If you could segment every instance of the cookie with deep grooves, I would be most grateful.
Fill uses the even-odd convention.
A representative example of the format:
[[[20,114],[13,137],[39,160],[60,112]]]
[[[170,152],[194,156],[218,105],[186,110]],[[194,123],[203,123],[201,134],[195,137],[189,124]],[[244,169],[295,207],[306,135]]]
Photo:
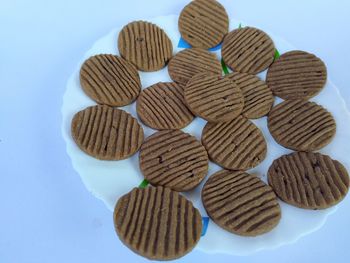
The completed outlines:
[[[267,150],[267,145],[264,137],[261,131],[249,120],[241,116],[239,116],[229,122],[217,123],[207,123],[202,132],[202,142],[208,153],[209,157],[212,161],[225,168],[231,170],[247,170],[256,166],[263,161],[266,156]]]
[[[80,81],[82,88],[87,95],[99,104],[105,104],[111,106],[124,106],[133,102],[139,94],[141,89],[141,84],[139,75],[136,69],[132,64],[117,56],[109,54],[102,54],[93,56],[86,60],[83,64],[80,71]]]
[[[81,150],[90,155],[98,159],[105,160],[119,160],[128,158],[136,152],[141,146],[144,136],[142,127],[134,117],[122,110],[103,105],[99,105],[89,107],[75,114],[72,120],[71,127],[71,133],[74,140]]]
[[[159,82],[142,91],[137,101],[137,113],[144,124],[154,129],[162,130],[165,129],[180,129],[185,127],[192,121],[194,117],[190,110],[187,107],[184,100],[184,93],[183,86],[174,82]]]
[[[136,21],[130,23],[123,27],[118,36],[118,48],[122,57],[136,66],[140,71],[157,71],[164,67],[172,56],[173,49],[171,41],[165,32],[161,28],[154,24],[143,21]]]
[[[168,72],[172,80],[176,82],[185,85],[195,74],[203,72],[212,73],[217,75],[222,74],[222,70],[221,65],[215,54],[203,49],[195,48],[191,48],[189,49],[185,49],[176,54],[170,61],[168,65]]]
[[[198,185],[203,180],[207,173],[208,169],[208,156],[206,150],[199,141],[197,141],[195,137],[180,130],[163,130],[153,134],[145,140],[141,147],[139,157],[140,168],[145,178],[152,184],[167,187],[177,191],[187,191],[192,189]]]
[[[281,216],[281,212],[276,195],[273,190],[256,176],[240,171],[234,171],[222,170],[210,176],[202,190],[202,202],[209,216],[216,224],[230,232],[244,236],[255,236],[263,234],[273,229],[279,223]]]
[[[185,7],[180,14],[178,25],[182,38],[188,42],[191,46],[206,49],[213,47],[219,44],[228,32],[229,22],[228,15],[224,7],[218,2],[214,0],[194,0]]]
[[[274,59],[275,49],[272,39],[264,32],[256,28],[250,27],[244,27],[232,31],[225,36],[221,51],[222,57],[226,65],[235,71],[245,73],[256,74],[264,70],[270,66]]]
[[[313,151],[318,150],[330,143],[336,132],[336,124],[332,115],[324,108],[316,103],[300,100],[293,100],[289,101],[285,101],[273,107],[268,116],[268,127],[271,134],[277,143],[287,148],[298,151]]]
[[[267,83],[275,95],[286,100],[302,99],[306,100],[318,94],[323,88],[326,82],[327,76],[327,70],[323,61],[314,55],[303,51],[290,51],[280,56],[271,66],[268,70],[266,79]]]
[[[242,92],[244,99],[244,106],[242,112],[243,116],[249,119],[255,119],[260,118],[268,114],[271,109],[273,105],[274,99],[273,95],[271,91],[264,81],[260,80],[257,76],[245,73],[233,72],[226,76],[235,82]]]
[[[202,227],[201,215],[191,202],[178,193],[167,188],[159,187],[156,188],[151,186],[143,189],[136,188],[120,198],[115,206],[113,218],[116,232],[123,243],[137,254],[152,260],[169,260],[181,257],[191,251],[198,242],[200,238]]]
[[[197,74],[187,83],[184,94],[186,104],[194,114],[203,118],[210,122],[222,122],[231,120],[241,114],[244,105],[244,101],[241,90],[238,87],[232,80],[224,76],[204,73]]]
[[[290,204],[301,208],[312,209],[324,209],[332,206],[340,202],[347,194],[349,187],[349,176],[344,166],[339,162],[330,158],[329,156],[318,153],[306,152],[294,152],[290,154],[281,156],[273,162],[268,171],[268,181],[271,186],[279,198]]]

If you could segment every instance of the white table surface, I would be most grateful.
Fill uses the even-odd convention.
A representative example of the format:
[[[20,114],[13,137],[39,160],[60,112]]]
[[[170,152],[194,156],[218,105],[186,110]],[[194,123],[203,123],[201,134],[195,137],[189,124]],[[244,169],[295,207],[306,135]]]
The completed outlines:
[[[96,40],[118,25],[134,20],[169,14],[178,14],[188,0],[165,1],[149,0],[121,1],[117,0],[83,1],[11,0],[0,0],[0,166],[0,263],[8,263],[103,262],[144,262],[145,260],[128,250],[119,240],[114,232],[111,213],[102,203],[87,192],[70,163],[61,134],[61,105],[67,79],[82,56]],[[297,1],[288,0],[282,1],[245,1],[219,0],[227,9],[230,16],[273,32],[281,36],[300,49],[315,53],[326,62],[330,79],[334,82],[350,107],[350,52],[349,48],[350,36],[350,1],[331,1],[327,0]],[[350,202],[348,197],[335,214],[330,216],[322,229],[303,238],[294,244],[244,257],[238,257],[219,254],[210,255],[194,251],[178,261],[180,262],[348,262],[350,255],[349,242]]]

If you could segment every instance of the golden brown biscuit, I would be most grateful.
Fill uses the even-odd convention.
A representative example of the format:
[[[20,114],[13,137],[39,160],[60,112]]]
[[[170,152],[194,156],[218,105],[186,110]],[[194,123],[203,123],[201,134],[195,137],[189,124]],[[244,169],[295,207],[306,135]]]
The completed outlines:
[[[264,32],[259,29],[251,27],[244,27],[232,31],[225,36],[221,51],[222,57],[226,65],[227,65],[234,71],[245,73],[256,74],[268,68],[274,60],[275,48],[272,39]]]
[[[277,143],[287,148],[298,151],[310,151],[319,150],[331,142],[336,132],[336,124],[332,115],[325,109],[321,106],[315,103],[301,100],[294,100],[290,101],[285,101],[275,106],[270,112],[268,118],[268,127],[271,134]]]
[[[150,186],[144,189],[136,188],[119,199],[114,210],[114,223],[116,232],[123,243],[136,253],[149,259],[156,260],[169,260],[178,258],[183,256],[192,250],[199,240],[201,235],[202,225],[201,216],[198,210],[193,206],[191,202],[181,195],[167,188],[159,187],[155,188]]]
[[[218,2],[214,0],[194,0],[184,7],[180,15],[178,23],[179,30],[183,39],[187,41],[191,46],[206,49],[213,47],[219,44],[228,31],[229,23],[228,16],[224,7]]]
[[[139,157],[140,168],[146,180],[147,180],[152,184],[167,187],[177,191],[187,191],[196,187],[206,176],[208,169],[208,156],[205,149],[195,137],[183,132],[180,130],[163,130],[155,133],[146,139],[144,143],[142,144]]]
[[[111,106],[124,106],[133,102],[139,94],[141,89],[141,84],[139,75],[135,67],[130,63],[120,57],[109,54],[102,54],[93,56],[86,60],[83,64],[80,71],[80,82],[83,90],[93,100],[100,104],[105,104]]]
[[[347,194],[349,187],[349,176],[344,166],[339,162],[330,158],[329,156],[318,153],[306,152],[296,152],[282,156],[273,162],[268,171],[268,179],[269,183],[279,197],[284,201],[290,204],[301,208],[310,209],[324,209],[339,203]]]
[[[162,130],[167,129],[181,129],[191,123],[194,117],[190,110],[187,107],[184,100],[184,93],[182,85],[172,82],[160,82],[143,90],[140,95],[137,101],[137,113],[144,124],[154,129]]]
[[[167,63],[172,56],[173,49],[171,41],[165,32],[161,28],[154,24],[143,21],[136,21],[130,23],[123,27],[118,37],[118,48],[122,57],[136,66],[140,71],[156,71],[162,69]]]
[[[266,156],[267,146],[265,139],[261,131],[251,121],[239,115],[237,118],[228,122],[218,123],[207,123],[202,132],[202,142],[208,153],[209,157],[212,161],[225,168],[231,170],[247,170],[256,166],[263,161]]]
[[[327,70],[323,61],[314,55],[303,51],[290,51],[280,56],[271,66],[268,70],[266,79],[267,83],[275,95],[286,100],[302,99],[306,100],[318,94],[323,88],[326,82],[327,76]]]
[[[103,105],[99,105],[89,107],[75,114],[72,120],[71,129],[71,133],[74,140],[81,150],[98,159],[105,160],[118,160],[125,159],[131,156],[140,148],[144,136],[142,127],[131,115],[122,110]]]
[[[202,190],[202,198],[203,204],[210,218],[217,224],[228,231],[239,235],[248,236],[255,236],[263,234],[273,229],[278,223],[281,217],[281,211],[275,194],[272,189],[257,177],[241,171],[234,171],[222,170],[210,176],[208,180],[205,184]]]

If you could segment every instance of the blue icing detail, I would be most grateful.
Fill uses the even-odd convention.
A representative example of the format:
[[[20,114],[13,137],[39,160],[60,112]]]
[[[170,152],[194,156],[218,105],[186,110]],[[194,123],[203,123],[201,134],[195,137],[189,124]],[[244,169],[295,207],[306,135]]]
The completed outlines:
[[[202,231],[201,236],[204,236],[206,233],[208,226],[209,221],[209,217],[202,217]]]
[[[178,48],[191,48],[191,45],[188,43],[181,37],[178,43]],[[216,46],[209,49],[207,50],[211,51],[215,51],[221,49],[221,43]]]

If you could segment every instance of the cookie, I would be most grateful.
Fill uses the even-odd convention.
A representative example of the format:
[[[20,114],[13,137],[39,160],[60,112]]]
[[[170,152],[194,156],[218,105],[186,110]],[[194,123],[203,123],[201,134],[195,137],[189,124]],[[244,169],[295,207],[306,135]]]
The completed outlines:
[[[264,81],[260,80],[257,76],[245,73],[233,72],[226,76],[235,82],[242,92],[244,99],[244,106],[242,112],[243,116],[249,119],[257,119],[262,117],[268,114],[272,107],[274,102],[274,98],[271,91]]]
[[[185,7],[180,14],[178,25],[182,38],[188,42],[191,46],[206,49],[216,46],[221,42],[224,36],[228,33],[229,23],[228,15],[224,7],[218,2],[214,0],[194,0]]]
[[[177,191],[187,191],[196,187],[203,180],[207,173],[208,169],[208,156],[205,149],[195,137],[183,132],[180,130],[163,130],[155,133],[146,139],[144,143],[142,144],[139,157],[140,168],[146,180],[147,180],[152,184],[167,187]]]
[[[86,153],[98,159],[105,160],[119,160],[128,158],[136,152],[141,146],[144,136],[142,128],[134,117],[122,110],[103,105],[98,105],[89,107],[75,114],[72,120],[71,129],[72,136],[78,147]]]
[[[234,71],[245,73],[256,74],[268,68],[274,60],[275,48],[272,39],[264,32],[256,28],[250,27],[244,27],[232,31],[225,36],[221,51],[222,57],[226,65],[227,65]]]
[[[178,258],[183,256],[192,250],[199,240],[201,235],[202,225],[201,216],[198,210],[193,206],[191,202],[181,195],[167,188],[159,187],[155,188],[151,186],[143,189],[135,188],[130,192],[120,198],[115,206],[113,218],[116,232],[123,243],[137,254],[152,260],[169,260]]]
[[[80,82],[83,90],[93,100],[100,104],[105,104],[111,106],[124,106],[133,102],[139,94],[141,89],[141,84],[139,74],[134,66],[120,57],[109,54],[102,54],[93,56],[86,60],[83,64],[80,71]]]
[[[196,115],[210,122],[222,122],[231,120],[241,114],[244,104],[244,100],[241,91],[233,81],[226,77],[220,75],[216,75],[205,73],[199,73],[192,78],[187,84],[185,90],[184,95],[186,103],[190,110]]]
[[[228,122],[218,123],[207,123],[202,132],[202,142],[208,153],[209,157],[212,161],[225,168],[231,170],[247,170],[256,166],[263,161],[266,156],[267,148],[267,144],[261,131],[250,121],[244,117],[238,115],[238,117]]]
[[[167,129],[180,129],[185,127],[192,121],[194,117],[190,110],[187,107],[184,101],[184,91],[182,86],[173,82],[160,82],[149,87],[143,90],[140,95],[137,101],[137,114],[144,124],[154,129],[162,130]]]
[[[139,70],[148,72],[162,69],[167,63],[172,56],[173,49],[171,41],[165,32],[161,28],[154,24],[143,21],[136,21],[128,24],[120,31],[118,38],[118,48],[121,56],[136,66]]]
[[[255,236],[263,234],[270,231],[279,223],[281,216],[281,210],[275,194],[272,189],[256,176],[240,171],[234,171],[222,170],[209,177],[202,190],[202,198],[203,204],[210,218],[219,226],[232,233],[244,236]]]
[[[326,82],[327,76],[327,70],[323,61],[314,55],[303,51],[290,51],[280,56],[271,66],[268,70],[266,79],[267,83],[275,95],[286,100],[291,100],[302,99],[306,100],[318,94],[323,88]]]
[[[205,50],[197,48],[189,48],[191,49],[186,49],[176,54],[170,61],[168,65],[168,72],[172,80],[180,84],[186,85],[186,84],[192,77],[198,73],[204,72],[211,73],[218,75],[222,75],[222,70],[221,65],[217,58],[215,54]]]
[[[268,182],[274,190],[278,197],[287,203],[301,208],[310,209],[324,209],[332,206],[340,202],[347,194],[349,187],[349,176],[344,166],[339,162],[330,158],[329,156],[318,153],[306,152],[296,152],[282,156],[273,162],[268,171]]]
[[[336,124],[332,115],[325,109],[321,106],[315,103],[301,100],[295,100],[291,101],[285,101],[275,106],[270,112],[268,118],[268,128],[271,134],[277,143],[287,148],[298,151],[313,151],[318,150],[330,143],[336,132]]]

